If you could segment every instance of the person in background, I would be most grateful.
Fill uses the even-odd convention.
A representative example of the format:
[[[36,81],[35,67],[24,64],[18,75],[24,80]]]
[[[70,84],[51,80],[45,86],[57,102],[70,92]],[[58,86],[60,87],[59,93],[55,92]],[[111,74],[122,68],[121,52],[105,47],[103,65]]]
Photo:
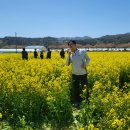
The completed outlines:
[[[47,57],[45,58],[50,59],[51,59],[51,52],[50,48],[48,48]]]
[[[24,60],[28,60],[28,52],[24,50],[26,49],[24,48],[23,47],[22,56],[23,61]]]
[[[37,53],[36,47],[34,53],[34,58],[37,58],[38,56],[38,51]]]
[[[43,49],[40,53],[40,58],[43,59],[44,58],[43,51]]]
[[[69,66],[71,63],[72,65],[72,81],[71,96],[71,100],[72,104],[76,107],[79,107],[82,100],[81,96],[80,95],[82,94],[82,90],[83,90],[85,86],[86,91],[87,89],[86,99],[88,100],[89,95],[88,90],[88,86],[87,88],[88,83],[87,76],[87,67],[90,61],[90,59],[86,52],[86,51],[81,50],[77,49],[76,42],[75,40],[71,40],[68,42],[68,46],[70,50],[68,52],[68,56],[66,61],[66,65]]]
[[[63,48],[62,49],[60,52],[60,54],[61,58],[65,58],[65,52]]]

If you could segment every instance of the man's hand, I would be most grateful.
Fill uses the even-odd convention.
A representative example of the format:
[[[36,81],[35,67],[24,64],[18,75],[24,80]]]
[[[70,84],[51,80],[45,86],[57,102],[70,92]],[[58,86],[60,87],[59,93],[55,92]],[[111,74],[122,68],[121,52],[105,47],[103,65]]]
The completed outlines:
[[[81,64],[81,67],[85,69],[86,69],[86,64]]]
[[[71,51],[69,49],[68,51],[68,56],[72,55],[71,54]]]

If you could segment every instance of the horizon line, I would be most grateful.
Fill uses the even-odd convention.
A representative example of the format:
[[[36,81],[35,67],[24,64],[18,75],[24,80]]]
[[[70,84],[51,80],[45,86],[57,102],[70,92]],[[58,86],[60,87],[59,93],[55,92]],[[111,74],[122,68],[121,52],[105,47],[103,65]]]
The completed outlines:
[[[59,36],[61,37],[55,36],[50,36],[36,37],[35,36],[33,37],[19,36],[13,35],[15,36],[6,36],[0,37],[0,38],[11,37],[24,38],[44,38],[48,37],[59,38],[70,38],[83,37],[97,38],[99,38],[105,36],[110,36],[117,35],[130,34],[130,32],[126,32],[128,33],[122,33],[112,34],[108,34],[97,37],[93,37],[85,35],[83,36]]]

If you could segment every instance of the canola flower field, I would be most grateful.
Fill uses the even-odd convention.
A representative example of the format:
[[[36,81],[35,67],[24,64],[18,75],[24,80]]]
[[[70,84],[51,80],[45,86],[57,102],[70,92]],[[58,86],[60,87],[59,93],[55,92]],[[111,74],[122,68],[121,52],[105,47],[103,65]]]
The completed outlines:
[[[29,53],[29,57],[28,61],[21,59],[21,54],[0,54],[0,130],[46,130],[50,129],[55,130],[130,130],[130,52],[87,52],[91,60],[89,66],[87,67],[88,73],[88,88],[90,93],[89,102],[84,99],[86,91],[84,88],[82,96],[83,100],[79,110],[75,110],[72,106],[70,102],[71,75],[71,66],[65,66],[66,59],[61,59],[58,52],[52,52],[52,59],[34,59],[32,53]]]

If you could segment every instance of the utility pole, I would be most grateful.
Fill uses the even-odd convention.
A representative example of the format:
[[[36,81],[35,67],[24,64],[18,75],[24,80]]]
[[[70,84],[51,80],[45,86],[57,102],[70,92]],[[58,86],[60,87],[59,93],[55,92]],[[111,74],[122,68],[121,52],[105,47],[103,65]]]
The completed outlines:
[[[16,54],[17,52],[17,38],[16,40],[17,36],[17,33],[15,31],[15,36],[16,48]]]
[[[48,48],[48,42],[46,40],[46,48]]]

